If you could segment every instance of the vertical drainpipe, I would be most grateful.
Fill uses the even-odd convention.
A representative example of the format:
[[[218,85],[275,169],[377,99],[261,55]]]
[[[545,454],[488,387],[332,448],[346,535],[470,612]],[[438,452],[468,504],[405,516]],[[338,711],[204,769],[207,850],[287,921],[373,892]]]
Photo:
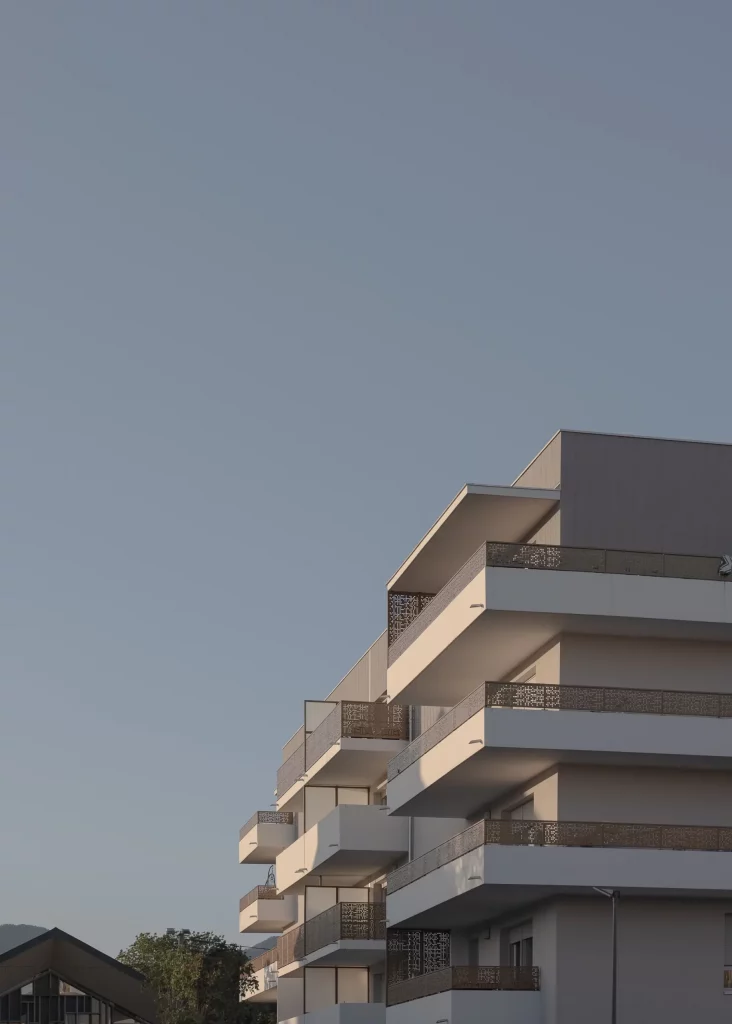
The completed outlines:
[[[414,860],[414,818],[409,815],[408,838],[408,861]],[[416,715],[417,709],[415,705],[410,705],[409,714],[409,742],[416,738]]]

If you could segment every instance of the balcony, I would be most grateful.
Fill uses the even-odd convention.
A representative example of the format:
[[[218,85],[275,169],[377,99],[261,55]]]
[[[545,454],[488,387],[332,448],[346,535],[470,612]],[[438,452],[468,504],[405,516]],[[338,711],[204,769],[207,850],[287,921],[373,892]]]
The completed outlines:
[[[476,966],[472,967],[450,967],[390,985],[388,992],[388,1016],[390,1024],[420,1024],[424,1021],[451,1021],[457,1024],[481,1024],[489,1019],[508,1024],[540,1024],[543,1018],[539,981],[539,969],[534,967],[500,967]]]
[[[288,803],[306,781],[312,783],[317,775],[317,785],[369,786],[379,781],[385,772],[388,761],[404,747],[409,735],[408,708],[401,705],[370,702],[343,701],[334,703],[333,709],[279,768],[277,776],[278,807]]]
[[[726,600],[727,588],[721,575],[722,559],[717,557],[485,542],[437,594],[389,592],[389,648],[387,678],[388,698],[422,704],[457,703],[487,674],[500,679],[560,632],[584,632],[635,635],[640,619],[646,636],[732,640],[732,601]]]
[[[525,904],[561,894],[586,895],[598,884],[631,892],[636,896],[678,895],[728,897],[732,865],[732,827],[553,821],[481,820],[435,849],[393,871],[388,877],[388,913],[391,926],[419,927],[425,921],[429,927],[450,928],[484,920]]]
[[[275,1003],[277,999],[277,947],[274,948],[251,960],[252,976],[258,984],[256,990],[248,992],[241,997],[242,1001],[258,1003]]]
[[[357,966],[367,967],[385,960],[385,903],[378,904],[362,902],[341,902],[314,916],[302,925],[283,936],[279,941],[280,970],[284,973],[307,966],[340,966],[344,967]]]
[[[492,800],[557,763],[587,761],[602,752],[604,764],[647,765],[667,763],[670,757],[696,767],[719,767],[732,749],[732,693],[721,693],[526,683],[484,683],[401,751],[388,765],[388,802],[393,814],[469,817]]]
[[[279,1024],[385,1024],[385,1005],[381,1003],[340,1003],[289,1018]]]
[[[278,894],[275,886],[259,885],[241,898],[239,906],[239,929],[240,933],[253,932],[275,932],[282,931],[297,920],[297,897],[285,897]]]
[[[303,891],[311,874],[323,874],[338,879],[338,884],[343,886],[356,885],[365,877],[385,869],[406,853],[408,848],[408,821],[404,819],[390,817],[386,809],[377,805],[343,804],[337,806],[280,854],[276,859],[278,890],[281,894],[295,894]]]
[[[436,593],[459,569],[480,543],[489,537],[501,542],[518,542],[529,535],[553,512],[559,508],[560,492],[554,489],[467,484],[461,491],[387,584],[390,591]]]
[[[292,812],[272,811],[257,811],[239,831],[239,863],[271,864],[279,853],[292,843],[296,837],[294,820]]]

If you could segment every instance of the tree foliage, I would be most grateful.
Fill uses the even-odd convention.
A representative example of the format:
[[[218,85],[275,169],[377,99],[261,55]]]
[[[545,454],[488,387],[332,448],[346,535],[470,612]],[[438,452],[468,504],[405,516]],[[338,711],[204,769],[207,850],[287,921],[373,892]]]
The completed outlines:
[[[212,932],[181,932],[161,934],[141,933],[128,948],[120,952],[118,959],[144,974],[155,995],[159,1024],[269,1024],[275,1018],[266,1011],[262,1012],[240,1001],[241,995],[256,989],[256,982],[251,973],[251,962],[241,947]]]

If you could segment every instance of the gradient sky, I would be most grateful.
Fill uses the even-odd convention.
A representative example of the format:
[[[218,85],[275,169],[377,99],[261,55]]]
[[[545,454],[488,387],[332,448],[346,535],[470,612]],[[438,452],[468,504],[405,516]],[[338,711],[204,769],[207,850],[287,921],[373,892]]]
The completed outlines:
[[[267,870],[237,866],[237,830],[253,811],[270,805],[281,746],[299,725],[303,698],[324,697],[385,626],[385,581],[465,481],[509,483],[559,426],[732,441],[732,287],[731,4],[726,0],[331,1],[7,2],[0,12],[0,437],[2,577],[0,583],[0,920],[60,926],[113,954],[140,930],[215,929],[237,940],[238,900]]]

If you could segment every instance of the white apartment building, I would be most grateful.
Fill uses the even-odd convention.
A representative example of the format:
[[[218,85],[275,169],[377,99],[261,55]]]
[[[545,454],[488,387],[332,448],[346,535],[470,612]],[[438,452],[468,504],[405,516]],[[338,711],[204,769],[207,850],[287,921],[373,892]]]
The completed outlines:
[[[732,1021],[732,446],[562,431],[558,433],[511,486],[466,485],[389,581],[387,630],[325,700],[305,700],[303,727],[284,748],[275,811],[257,812],[240,832],[240,862],[276,865],[276,885],[259,886],[240,902],[242,932],[282,932],[276,948],[255,963],[260,988],[249,999],[277,1004],[277,1019],[295,1024],[611,1024],[614,997],[621,1024]]]

